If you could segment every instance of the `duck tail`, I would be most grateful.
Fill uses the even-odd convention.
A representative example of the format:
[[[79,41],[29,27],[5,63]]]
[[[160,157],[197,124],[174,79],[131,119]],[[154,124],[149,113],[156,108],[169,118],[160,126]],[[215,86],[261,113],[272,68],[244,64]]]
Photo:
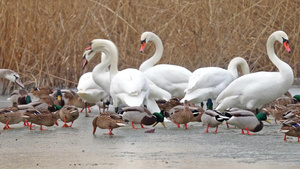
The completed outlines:
[[[116,124],[120,127],[124,127],[127,126],[123,123],[118,123]]]

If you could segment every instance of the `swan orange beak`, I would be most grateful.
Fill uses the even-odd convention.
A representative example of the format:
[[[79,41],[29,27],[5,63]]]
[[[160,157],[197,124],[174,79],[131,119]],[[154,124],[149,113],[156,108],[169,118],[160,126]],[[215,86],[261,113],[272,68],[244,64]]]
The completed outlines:
[[[87,50],[91,50],[91,46],[90,46],[85,49]]]
[[[140,52],[144,52],[145,46],[146,46],[146,42],[144,41],[142,41],[141,44]]]
[[[20,86],[20,87],[24,89],[25,87],[19,78],[16,78],[15,83]]]
[[[287,51],[288,52],[290,53],[291,51],[290,47],[289,49],[289,45],[288,41],[284,41],[286,42],[283,42],[283,44]]]
[[[84,58],[83,66],[83,70],[85,68],[88,63],[87,59]]]

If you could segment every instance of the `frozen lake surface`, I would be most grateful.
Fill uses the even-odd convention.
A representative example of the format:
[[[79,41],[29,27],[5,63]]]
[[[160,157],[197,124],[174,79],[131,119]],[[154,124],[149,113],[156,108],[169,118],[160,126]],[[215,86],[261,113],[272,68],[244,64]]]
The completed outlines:
[[[111,136],[102,135],[109,131],[97,128],[95,135],[92,134],[92,123],[93,117],[85,117],[83,112],[75,122],[72,128],[61,128],[63,122],[59,121],[59,126],[49,127],[45,127],[48,131],[40,131],[39,126],[35,126],[35,130],[31,131],[21,123],[16,125],[11,125],[14,129],[3,131],[4,124],[0,123],[1,132],[0,137],[0,162],[1,168],[147,168],[240,168],[270,168],[274,169],[291,168],[299,168],[300,164],[300,144],[296,138],[288,137],[287,142],[283,141],[284,134],[278,132],[281,126],[275,124],[273,118],[270,117],[272,124],[265,123],[263,130],[251,136],[241,134],[241,130],[232,128],[227,129],[225,124],[219,126],[218,133],[204,133],[206,127],[202,126],[202,123],[193,122],[188,124],[189,129],[178,128],[171,122],[166,122],[167,129],[160,124],[156,126],[155,133],[145,133],[145,129],[133,130],[130,125],[112,130],[115,135]],[[7,106],[11,104],[5,99],[9,96],[0,96],[0,107]],[[91,115],[95,116],[98,115],[98,109],[93,106]],[[298,93],[298,89],[293,89],[292,94]],[[214,132],[214,127],[209,130]]]

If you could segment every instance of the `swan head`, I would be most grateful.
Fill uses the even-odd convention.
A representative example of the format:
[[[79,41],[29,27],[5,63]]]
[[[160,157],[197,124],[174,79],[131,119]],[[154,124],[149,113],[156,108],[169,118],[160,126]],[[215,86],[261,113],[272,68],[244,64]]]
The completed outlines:
[[[24,89],[25,88],[22,82],[21,81],[20,76],[18,74],[13,71],[7,69],[7,72],[5,72],[5,78],[13,82],[14,82],[22,88]]]
[[[141,45],[140,52],[144,52],[145,47],[147,42],[152,41],[153,41],[153,36],[154,38],[155,34],[151,32],[144,32],[141,36]]]
[[[83,58],[84,60],[83,65],[83,69],[84,69],[90,60],[94,57],[96,53],[102,52],[101,56],[101,60],[107,60],[108,56],[107,58],[106,53],[109,53],[110,49],[111,51],[110,47],[114,47],[116,51],[117,50],[115,46],[111,41],[104,39],[95,39],[90,42],[90,46],[86,48],[85,52],[83,54]]]
[[[287,34],[283,31],[277,31],[272,34],[274,35],[276,40],[280,42],[280,43],[284,45],[285,49],[289,52],[291,52],[291,49],[289,47],[289,40]]]

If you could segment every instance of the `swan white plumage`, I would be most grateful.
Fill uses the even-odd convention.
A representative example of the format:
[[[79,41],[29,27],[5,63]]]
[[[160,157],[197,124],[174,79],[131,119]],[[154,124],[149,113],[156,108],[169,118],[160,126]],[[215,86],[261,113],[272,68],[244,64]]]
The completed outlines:
[[[235,79],[238,77],[238,66],[240,66],[241,67],[242,75],[250,73],[249,72],[249,67],[245,59],[244,59],[240,57],[234,57],[230,62],[228,66],[227,70],[219,67],[208,67],[200,68],[194,71],[191,76],[190,75],[189,82],[187,88],[184,93],[186,93],[184,97],[181,101],[183,104],[184,100],[186,100],[190,102],[197,103],[195,104],[205,101],[210,98],[214,101],[220,93]]]
[[[108,67],[110,64],[111,59],[108,57],[106,55],[103,51],[101,54],[101,62],[93,68],[92,75],[93,81],[99,86],[107,93],[109,94],[110,92],[110,72],[108,68]],[[85,67],[88,63],[95,55],[95,54],[100,52],[98,48],[94,49],[93,48],[93,52],[91,52],[91,47],[88,47],[84,53],[83,56],[84,60],[83,67],[84,69]],[[99,39],[96,39],[91,42],[92,43],[98,43]]]
[[[141,37],[141,47],[140,51],[143,52],[147,43],[150,41],[154,42],[156,49],[155,53],[152,57],[145,61],[140,65],[139,70],[143,72],[143,74],[159,87],[164,90],[168,92],[173,96],[178,97],[183,97],[184,95],[184,91],[186,88],[188,83],[189,77],[190,77],[192,73],[187,69],[183,67],[175,65],[166,64],[162,64],[156,65],[155,64],[161,59],[163,51],[163,46],[162,42],[159,37],[155,34],[151,32],[144,32]]]
[[[108,40],[102,39],[98,39],[91,42],[91,47],[87,51],[84,58],[88,61],[93,57],[96,53],[101,52],[105,53],[108,58],[106,64],[110,65],[110,94],[113,99],[113,104],[115,108],[121,104],[124,104],[128,106],[140,106],[147,105],[148,101],[149,91],[149,86],[146,77],[139,70],[131,68],[125,69],[121,71],[118,70],[118,52],[117,48],[114,43]],[[96,66],[103,66],[99,68],[102,68],[108,67],[102,62]]]
[[[96,103],[100,101],[109,97],[109,95],[107,92],[94,82],[92,75],[92,72],[87,72],[80,77],[77,88],[77,94],[85,101],[91,103]]]
[[[272,101],[276,99],[288,91],[292,85],[294,78],[293,71],[291,67],[286,63],[279,59],[274,50],[274,44],[276,40],[283,44],[287,51],[290,52],[288,37],[286,33],[282,31],[276,31],[270,35],[267,41],[267,53],[269,58],[274,65],[278,68],[279,72],[261,72],[251,73],[240,77],[235,80],[226,88],[219,95],[216,100],[219,104],[216,109],[220,111],[223,111],[228,108],[232,107],[236,107],[244,109],[260,109],[263,105]]]
[[[20,86],[20,87],[24,89],[25,88],[23,84],[20,79],[20,76],[15,72],[9,69],[0,69],[0,78],[5,78],[15,83]]]

